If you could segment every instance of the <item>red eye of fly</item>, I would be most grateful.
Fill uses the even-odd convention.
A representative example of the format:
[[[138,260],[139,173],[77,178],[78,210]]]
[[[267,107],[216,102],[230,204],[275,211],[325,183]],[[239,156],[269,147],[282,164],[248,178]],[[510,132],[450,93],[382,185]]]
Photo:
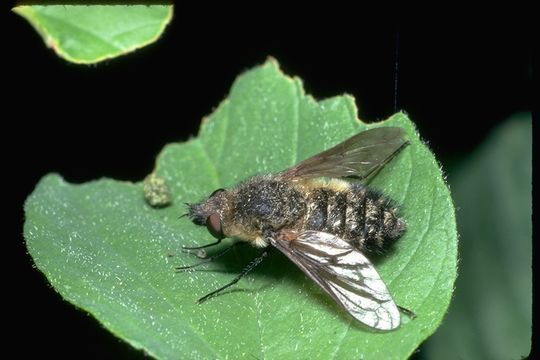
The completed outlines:
[[[224,238],[224,235],[222,229],[221,223],[221,219],[219,213],[215,212],[217,213],[213,213],[207,218],[206,223],[206,225],[208,230],[215,238],[220,239]]]

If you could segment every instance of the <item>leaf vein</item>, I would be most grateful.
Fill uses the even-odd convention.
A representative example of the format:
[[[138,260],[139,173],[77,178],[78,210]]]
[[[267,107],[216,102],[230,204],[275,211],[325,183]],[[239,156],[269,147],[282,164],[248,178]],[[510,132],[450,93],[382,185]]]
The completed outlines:
[[[428,212],[428,217],[427,221],[421,223],[425,223],[426,225],[424,228],[423,233],[419,236],[419,240],[415,243],[416,245],[414,249],[410,254],[407,260],[401,268],[397,272],[397,276],[388,283],[390,284],[399,279],[402,275],[405,269],[409,266],[411,262],[418,250],[418,249],[424,240],[431,227],[432,216],[434,204],[433,196],[434,192],[434,187],[431,187],[431,196],[427,198],[431,199],[430,204],[430,208]]]
[[[99,40],[102,44],[110,46],[114,50],[120,51],[125,50],[122,46],[120,46],[98,34],[91,31],[78,25],[71,23],[60,17],[49,14],[40,14],[43,18],[47,18],[52,19],[60,23],[69,28],[74,29],[93,37],[97,40]],[[51,32],[47,33],[51,36]],[[60,39],[56,39],[57,41]]]
[[[214,177],[215,185],[214,185],[216,189],[220,186],[221,182],[220,183],[220,178],[216,165],[212,161],[208,152],[204,145],[201,141],[196,141],[196,142],[202,151],[202,154],[207,161],[210,166],[210,168]]]
[[[295,85],[295,90],[296,96],[294,97],[293,112],[294,110],[293,121],[293,135],[292,133],[293,140],[292,142],[294,147],[292,153],[293,156],[291,165],[295,164],[299,161],[298,156],[299,129],[300,115],[300,101],[301,93],[299,88]]]

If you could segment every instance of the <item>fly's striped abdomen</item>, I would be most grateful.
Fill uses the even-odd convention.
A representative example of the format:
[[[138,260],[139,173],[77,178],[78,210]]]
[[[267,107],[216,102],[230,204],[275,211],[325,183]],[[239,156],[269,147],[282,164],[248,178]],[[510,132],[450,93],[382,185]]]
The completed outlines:
[[[398,210],[393,202],[379,193],[359,184],[344,183],[345,185],[340,188],[333,186],[321,186],[312,188],[307,197],[307,212],[303,227],[307,230],[321,231],[336,235],[353,244],[362,251],[378,253],[387,248],[405,232],[405,223],[398,215]]]

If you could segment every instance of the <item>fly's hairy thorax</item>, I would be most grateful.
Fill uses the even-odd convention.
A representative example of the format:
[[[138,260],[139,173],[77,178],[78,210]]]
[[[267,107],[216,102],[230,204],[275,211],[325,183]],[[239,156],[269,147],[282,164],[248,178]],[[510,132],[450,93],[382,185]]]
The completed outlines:
[[[362,251],[369,252],[382,252],[405,232],[405,224],[398,214],[398,210],[393,202],[379,193],[359,184],[334,179],[329,181],[313,180],[294,182],[283,181],[271,176],[267,177],[255,177],[239,185],[235,190],[230,223],[235,225],[228,229],[229,236],[235,236],[259,246],[267,245],[265,238],[282,230],[291,230],[301,232],[307,230],[321,231],[339,236]]]
[[[252,242],[257,246],[267,246],[267,236],[280,230],[293,228],[305,214],[307,210],[306,196],[300,190],[295,188],[288,182],[280,181],[271,176],[256,176],[237,186],[233,191],[231,197],[232,206],[227,215],[227,219],[224,223],[232,225],[227,229],[227,235],[237,237],[243,240]]]

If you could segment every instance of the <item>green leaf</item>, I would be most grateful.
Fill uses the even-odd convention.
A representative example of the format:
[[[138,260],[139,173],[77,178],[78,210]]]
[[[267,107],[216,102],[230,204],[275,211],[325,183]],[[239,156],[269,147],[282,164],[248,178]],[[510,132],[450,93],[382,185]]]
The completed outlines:
[[[282,75],[275,60],[242,74],[234,84],[229,96],[203,123],[198,137],[187,142],[167,145],[159,156],[154,173],[166,181],[172,200],[172,206],[156,210],[145,203],[142,185],[104,179],[80,185],[67,184],[59,175],[47,175],[26,202],[25,236],[30,254],[54,287],[67,300],[92,314],[111,331],[134,346],[161,358],[291,358],[293,353],[309,358],[407,358],[439,325],[449,304],[456,275],[457,239],[453,203],[436,160],[419,138],[413,125],[404,113],[399,113],[384,122],[367,125],[358,121],[353,98],[344,95],[318,102],[304,93],[301,81]],[[401,126],[412,143],[384,168],[371,184],[402,204],[402,213],[408,224],[408,231],[391,252],[374,262],[398,304],[417,313],[415,321],[402,316],[403,324],[397,331],[377,333],[360,326],[282,255],[275,253],[227,293],[197,306],[196,299],[229,282],[259,251],[247,246],[219,259],[204,271],[176,274],[173,267],[197,262],[197,258],[179,251],[182,245],[197,245],[214,242],[206,229],[178,216],[187,211],[183,203],[201,200],[217,188],[230,186],[251,175],[282,170],[365,129],[380,126]]]
[[[532,123],[530,113],[516,116],[496,130],[477,152],[450,176],[455,200],[459,208],[458,217],[461,248],[460,275],[456,284],[455,298],[447,318],[440,330],[426,344],[426,352],[432,359],[518,359],[526,357],[530,353],[532,329],[532,182]]]
[[[163,32],[165,27],[172,18],[172,5],[94,5],[90,6],[80,5],[49,5],[43,6],[37,5],[25,6],[14,7],[13,11],[25,18],[39,33],[48,47],[52,48],[59,56],[74,63],[89,64],[120,56],[154,42]]]

